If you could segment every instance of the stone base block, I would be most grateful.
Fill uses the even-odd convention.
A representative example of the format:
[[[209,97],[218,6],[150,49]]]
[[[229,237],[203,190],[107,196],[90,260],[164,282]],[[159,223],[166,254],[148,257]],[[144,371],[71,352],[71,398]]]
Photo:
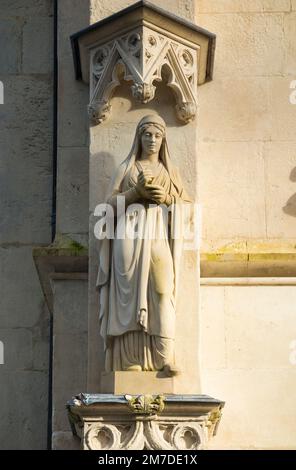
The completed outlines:
[[[162,372],[143,372],[121,371],[114,371],[116,372],[107,373],[103,372],[101,375],[101,389],[102,393],[111,393],[116,395],[127,394],[133,395],[146,394],[171,394],[176,393],[176,377],[169,377]]]
[[[143,449],[152,450],[197,450],[206,448],[211,437],[216,434],[224,403],[220,401],[205,395],[159,395],[155,396],[149,395],[131,396],[102,394],[96,395],[82,394],[68,402],[68,412],[73,434],[81,438],[81,447],[85,450],[139,450]]]

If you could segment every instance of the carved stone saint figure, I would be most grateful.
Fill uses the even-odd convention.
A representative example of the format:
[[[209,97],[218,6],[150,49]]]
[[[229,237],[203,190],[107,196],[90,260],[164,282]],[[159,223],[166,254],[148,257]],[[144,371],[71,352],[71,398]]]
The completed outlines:
[[[122,162],[113,176],[106,200],[116,211],[116,226],[114,239],[105,238],[101,240],[97,284],[100,296],[100,331],[105,343],[105,371],[146,371],[163,370],[169,374],[175,374],[174,351],[176,304],[179,266],[182,247],[182,234],[180,229],[184,205],[191,202],[184,188],[178,171],[171,161],[168,150],[166,138],[166,128],[164,120],[159,115],[147,115],[137,125],[134,141],[130,152],[126,159]],[[118,236],[118,231],[124,221],[127,233],[136,232],[142,236]],[[118,210],[118,196],[123,196],[126,210],[120,214]]]

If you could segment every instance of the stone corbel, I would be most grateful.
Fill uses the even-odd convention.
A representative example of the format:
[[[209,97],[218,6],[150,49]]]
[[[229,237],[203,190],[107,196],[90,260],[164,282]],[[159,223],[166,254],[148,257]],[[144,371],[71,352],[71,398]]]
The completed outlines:
[[[89,116],[94,124],[99,124],[108,118],[111,112],[111,99],[116,88],[121,84],[122,80],[128,82],[135,100],[145,104],[154,100],[157,82],[163,81],[172,89],[175,100],[175,107],[178,118],[186,124],[195,118],[197,106],[197,86],[212,79],[215,41],[215,35],[171,14],[145,1],[141,1],[75,34],[71,37],[76,74],[76,78],[89,83],[90,93]]]
[[[157,396],[145,395],[139,396],[98,394],[100,395],[80,394],[69,402],[67,406],[69,419],[73,435],[81,439],[81,448],[85,450],[140,450],[144,449],[151,450],[199,450],[206,449],[210,440],[216,433],[221,417],[224,402],[205,395],[175,395]]]

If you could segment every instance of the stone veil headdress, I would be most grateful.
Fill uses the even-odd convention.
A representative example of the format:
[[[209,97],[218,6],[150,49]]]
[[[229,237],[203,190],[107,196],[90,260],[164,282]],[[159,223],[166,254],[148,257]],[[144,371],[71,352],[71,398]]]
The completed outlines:
[[[155,114],[143,116],[137,126],[133,143],[130,151],[125,160],[121,163],[120,168],[121,166],[120,176],[122,180],[128,171],[141,156],[141,137],[144,131],[151,125],[155,126],[162,132],[163,138],[159,154],[159,158],[168,172],[169,176],[177,191],[178,195],[189,202],[190,198],[184,193],[184,189],[178,172],[172,163],[169,153],[166,137],[166,123],[159,115]]]

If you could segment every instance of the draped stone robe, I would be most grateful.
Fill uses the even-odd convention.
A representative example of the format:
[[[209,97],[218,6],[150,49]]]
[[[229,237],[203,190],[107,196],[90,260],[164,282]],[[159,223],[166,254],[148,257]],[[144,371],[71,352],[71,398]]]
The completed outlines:
[[[98,284],[100,288],[100,309],[101,331],[106,343],[106,370],[132,370],[133,366],[141,366],[142,370],[161,370],[165,365],[174,363],[174,347],[177,285],[182,243],[182,235],[180,228],[182,221],[182,199],[189,202],[181,183],[176,187],[175,181],[181,179],[175,169],[173,181],[163,163],[159,161],[157,172],[153,180],[153,185],[161,185],[172,198],[173,203],[169,212],[165,206],[153,204],[150,200],[151,207],[146,201],[138,201],[138,206],[132,205],[122,214],[118,216],[114,240],[105,241],[105,250],[101,250],[111,268],[107,274],[107,267],[103,276],[99,269]],[[136,161],[124,175],[119,188],[114,187],[111,197],[135,187],[140,169]],[[118,235],[124,221],[127,236]],[[172,237],[172,233],[178,232],[178,236]],[[136,232],[137,236],[130,236]]]

